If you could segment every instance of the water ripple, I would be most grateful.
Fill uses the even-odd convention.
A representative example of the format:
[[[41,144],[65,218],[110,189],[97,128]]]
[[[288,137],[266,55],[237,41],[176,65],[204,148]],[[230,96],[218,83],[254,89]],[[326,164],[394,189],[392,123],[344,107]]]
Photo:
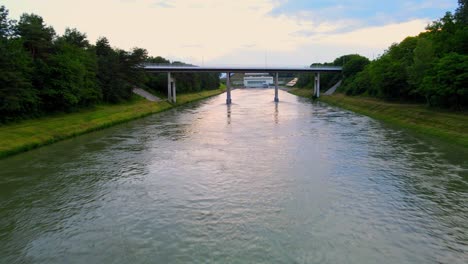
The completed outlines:
[[[468,175],[467,152],[381,123],[366,117],[321,103],[313,103],[280,91],[280,104],[272,103],[273,93],[268,89],[253,90],[234,90],[233,95],[234,105],[226,106],[221,96],[39,149],[0,161],[0,262],[11,263],[201,263],[468,263]]]

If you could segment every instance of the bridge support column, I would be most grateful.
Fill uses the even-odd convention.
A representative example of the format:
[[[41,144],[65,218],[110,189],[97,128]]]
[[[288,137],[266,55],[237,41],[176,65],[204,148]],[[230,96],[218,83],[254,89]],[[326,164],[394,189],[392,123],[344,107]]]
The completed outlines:
[[[315,73],[314,88],[314,92],[313,96],[317,98],[320,97],[320,73]]]
[[[171,72],[168,72],[168,101],[171,102],[176,103],[176,84],[175,79],[171,77]]]
[[[278,93],[278,75],[279,75],[277,71],[275,74],[275,95],[274,100],[275,102],[279,102]]]
[[[230,72],[227,72],[226,76],[226,80],[227,94],[226,104],[230,105],[232,103],[231,94],[231,85],[230,76]]]
[[[172,100],[172,81],[171,74],[172,73],[168,72],[168,92],[167,90],[168,96],[168,101],[171,102]]]
[[[172,78],[172,82],[173,86],[172,84],[173,90],[173,94],[172,92],[173,96],[173,103],[176,103],[176,82],[174,78]]]

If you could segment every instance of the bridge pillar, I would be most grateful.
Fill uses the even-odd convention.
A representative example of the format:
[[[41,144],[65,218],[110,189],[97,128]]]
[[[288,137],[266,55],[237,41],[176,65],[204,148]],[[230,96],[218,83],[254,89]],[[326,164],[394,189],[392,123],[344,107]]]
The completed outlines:
[[[278,93],[278,77],[279,75],[277,71],[275,74],[275,95],[274,100],[275,102],[279,102]]]
[[[227,94],[226,104],[228,104],[228,105],[232,103],[231,94],[231,87],[230,76],[230,72],[227,72],[226,77]]]
[[[317,98],[321,97],[320,96],[320,73],[317,73],[318,78],[317,79],[318,86],[317,84],[318,87],[317,88]]]
[[[172,83],[171,72],[168,72],[168,101],[171,102],[172,100]]]
[[[176,84],[175,79],[171,77],[171,72],[168,72],[168,101],[171,102],[176,103]]]
[[[172,79],[173,86],[173,103],[176,103],[176,81],[173,77]]]
[[[313,96],[318,97],[316,98],[320,97],[320,73],[315,73],[314,88],[314,92]]]

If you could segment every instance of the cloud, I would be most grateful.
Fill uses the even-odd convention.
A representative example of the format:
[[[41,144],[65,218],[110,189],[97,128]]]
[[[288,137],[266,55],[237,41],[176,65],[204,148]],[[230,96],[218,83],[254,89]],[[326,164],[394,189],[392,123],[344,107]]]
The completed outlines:
[[[253,65],[260,66],[264,65],[266,54],[268,66],[286,65],[291,66],[307,66],[314,62],[329,62],[342,55],[349,54],[360,54],[371,59],[375,58],[383,53],[392,43],[401,41],[408,36],[413,36],[419,34],[428,22],[424,20],[414,20],[403,23],[399,23],[383,26],[369,27],[346,33],[326,34],[318,34],[309,38],[308,41],[303,43],[295,49],[287,51],[276,51],[257,49],[250,49],[236,50],[222,56],[213,60],[213,64],[223,64],[223,61],[229,61],[235,64],[244,64],[249,62]]]
[[[317,23],[336,23],[342,21],[353,22],[351,23],[339,23],[345,26],[339,29],[340,32],[346,32],[369,26],[378,26],[409,21],[415,19],[429,19],[433,20],[443,15],[446,10],[454,10],[456,7],[456,1],[448,0],[417,0],[409,1],[399,0],[385,1],[363,0],[304,0],[288,1],[282,0],[271,12],[271,16],[284,15],[291,16]]]
[[[148,49],[150,55],[197,64],[204,60],[206,65],[210,63],[264,64],[266,53],[269,63],[300,65],[307,65],[314,61],[331,60],[346,53],[358,52],[371,57],[373,53],[380,53],[392,43],[400,41],[407,35],[413,35],[423,30],[430,19],[401,19],[391,17],[393,13],[392,9],[425,10],[439,7],[441,2],[448,4],[447,0],[433,1],[406,1],[406,7],[395,7],[405,2],[398,0],[387,2],[372,2],[368,0],[334,0],[324,1],[300,0],[296,1],[272,0],[206,0],[202,2],[198,0],[84,0],[77,1],[57,0],[28,1],[22,0],[4,0],[14,19],[24,12],[33,12],[43,16],[47,24],[54,26],[57,32],[63,32],[66,27],[74,27],[87,34],[91,43],[101,36],[106,36],[113,46],[128,50],[134,47],[142,47]],[[437,16],[442,16],[445,11],[441,11]]]
[[[174,5],[172,5],[170,0],[165,0],[167,1],[158,1],[151,4],[150,7],[155,8],[174,8]]]

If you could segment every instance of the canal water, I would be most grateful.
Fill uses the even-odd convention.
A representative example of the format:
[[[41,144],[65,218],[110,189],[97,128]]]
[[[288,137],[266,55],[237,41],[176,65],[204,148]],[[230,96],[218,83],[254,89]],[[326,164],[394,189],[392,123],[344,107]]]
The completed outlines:
[[[9,158],[0,160],[0,263],[310,263],[468,263],[468,159],[466,149],[460,149],[389,126],[373,119],[321,103],[314,103],[280,91],[280,104],[273,103],[273,90],[233,90],[233,104],[226,107],[224,95],[45,147]]]

